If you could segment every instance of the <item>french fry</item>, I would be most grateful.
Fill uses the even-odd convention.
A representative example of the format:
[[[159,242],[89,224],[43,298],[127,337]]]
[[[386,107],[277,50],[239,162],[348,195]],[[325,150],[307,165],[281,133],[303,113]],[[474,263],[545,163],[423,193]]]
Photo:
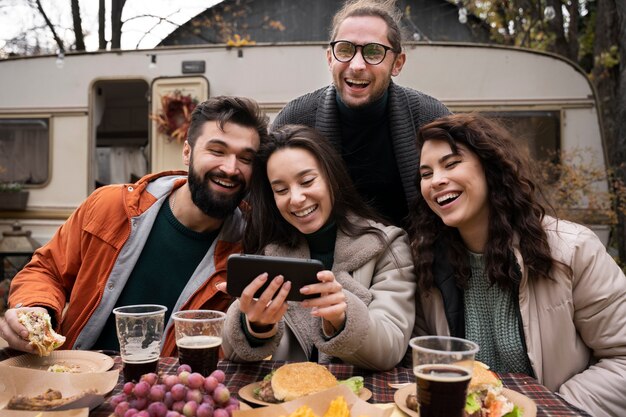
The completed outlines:
[[[347,404],[343,396],[339,396],[332,401],[331,402],[328,409],[324,415],[324,417],[350,417],[350,412],[348,408]]]
[[[350,411],[344,397],[343,396],[339,396],[330,402],[328,409],[322,417],[350,417]],[[293,412],[286,417],[317,417],[313,412],[313,411],[310,407],[306,405],[302,405]],[[365,415],[360,416],[361,417],[369,417]],[[279,417],[285,417],[284,415]]]
[[[291,414],[290,417],[316,417],[312,410],[309,406],[305,405],[301,406],[296,411]]]

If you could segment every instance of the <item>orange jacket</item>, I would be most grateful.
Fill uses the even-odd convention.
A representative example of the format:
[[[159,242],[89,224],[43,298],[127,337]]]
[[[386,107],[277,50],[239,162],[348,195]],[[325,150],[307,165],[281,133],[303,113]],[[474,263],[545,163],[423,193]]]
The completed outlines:
[[[65,349],[90,349],[97,339],[134,265],[129,255],[140,252],[152,226],[154,216],[144,215],[157,202],[162,202],[174,189],[186,183],[186,173],[182,171],[170,171],[146,176],[134,184],[118,184],[99,188],[88,197],[58,230],[48,243],[36,251],[28,265],[12,280],[9,299],[10,307],[20,303],[25,306],[43,306],[54,312],[58,320],[57,331],[66,336]],[[236,210],[233,216],[226,219],[214,245],[211,273],[204,279],[196,280],[197,288],[190,288],[191,294],[179,309],[215,309],[225,311],[233,299],[216,289],[215,284],[226,281],[226,262],[228,255],[242,251],[240,241],[243,224],[240,210]],[[173,326],[168,326],[162,350],[162,356],[172,356],[176,350]],[[152,208],[158,211],[160,204]],[[145,217],[153,217],[149,222]]]

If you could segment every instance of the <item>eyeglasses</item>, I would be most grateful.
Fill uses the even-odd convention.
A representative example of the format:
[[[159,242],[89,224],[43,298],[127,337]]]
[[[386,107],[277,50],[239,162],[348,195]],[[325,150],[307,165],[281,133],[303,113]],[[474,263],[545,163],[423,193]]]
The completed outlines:
[[[385,59],[387,51],[397,52],[394,48],[377,43],[368,43],[364,45],[358,45],[348,41],[342,40],[329,42],[332,49],[333,55],[337,61],[344,63],[350,62],[356,54],[357,48],[361,47],[361,54],[365,62],[371,65],[376,65],[381,63]]]

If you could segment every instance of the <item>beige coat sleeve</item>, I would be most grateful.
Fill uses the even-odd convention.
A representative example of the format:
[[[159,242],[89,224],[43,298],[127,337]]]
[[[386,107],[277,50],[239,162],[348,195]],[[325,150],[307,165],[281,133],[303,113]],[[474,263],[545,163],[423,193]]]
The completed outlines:
[[[607,252],[602,244],[592,231],[585,229],[578,237],[576,246],[572,254],[571,265],[573,272],[572,298],[574,305],[574,324],[584,343],[592,350],[595,363],[562,384],[558,391],[567,401],[588,411],[596,417],[626,416],[626,278],[623,272]]]
[[[416,281],[411,253],[407,236],[400,228],[390,227],[385,229],[389,242],[389,247],[377,257],[354,272],[352,278],[368,289],[372,299],[367,305],[360,297],[349,294],[346,329],[326,343],[318,345],[320,351],[339,358],[346,362],[366,369],[383,370],[391,369],[401,361],[407,349],[409,340],[414,326]]]
[[[241,362],[260,361],[272,355],[277,347],[284,333],[284,322],[281,320],[277,325],[276,333],[271,337],[258,344],[253,345],[244,332],[239,301],[237,298],[230,306],[226,314],[226,318],[222,334],[222,347],[225,358],[232,361]]]

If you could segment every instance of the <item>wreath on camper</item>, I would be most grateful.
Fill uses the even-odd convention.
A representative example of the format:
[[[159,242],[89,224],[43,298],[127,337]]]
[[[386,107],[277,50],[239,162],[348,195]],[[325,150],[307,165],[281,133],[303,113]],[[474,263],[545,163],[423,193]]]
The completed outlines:
[[[171,93],[161,97],[161,108],[160,112],[150,117],[156,122],[158,131],[166,135],[169,141],[175,141],[179,143],[184,143],[191,121],[191,116],[192,112],[198,103],[197,99],[193,98],[191,94],[183,95],[179,89]]]

